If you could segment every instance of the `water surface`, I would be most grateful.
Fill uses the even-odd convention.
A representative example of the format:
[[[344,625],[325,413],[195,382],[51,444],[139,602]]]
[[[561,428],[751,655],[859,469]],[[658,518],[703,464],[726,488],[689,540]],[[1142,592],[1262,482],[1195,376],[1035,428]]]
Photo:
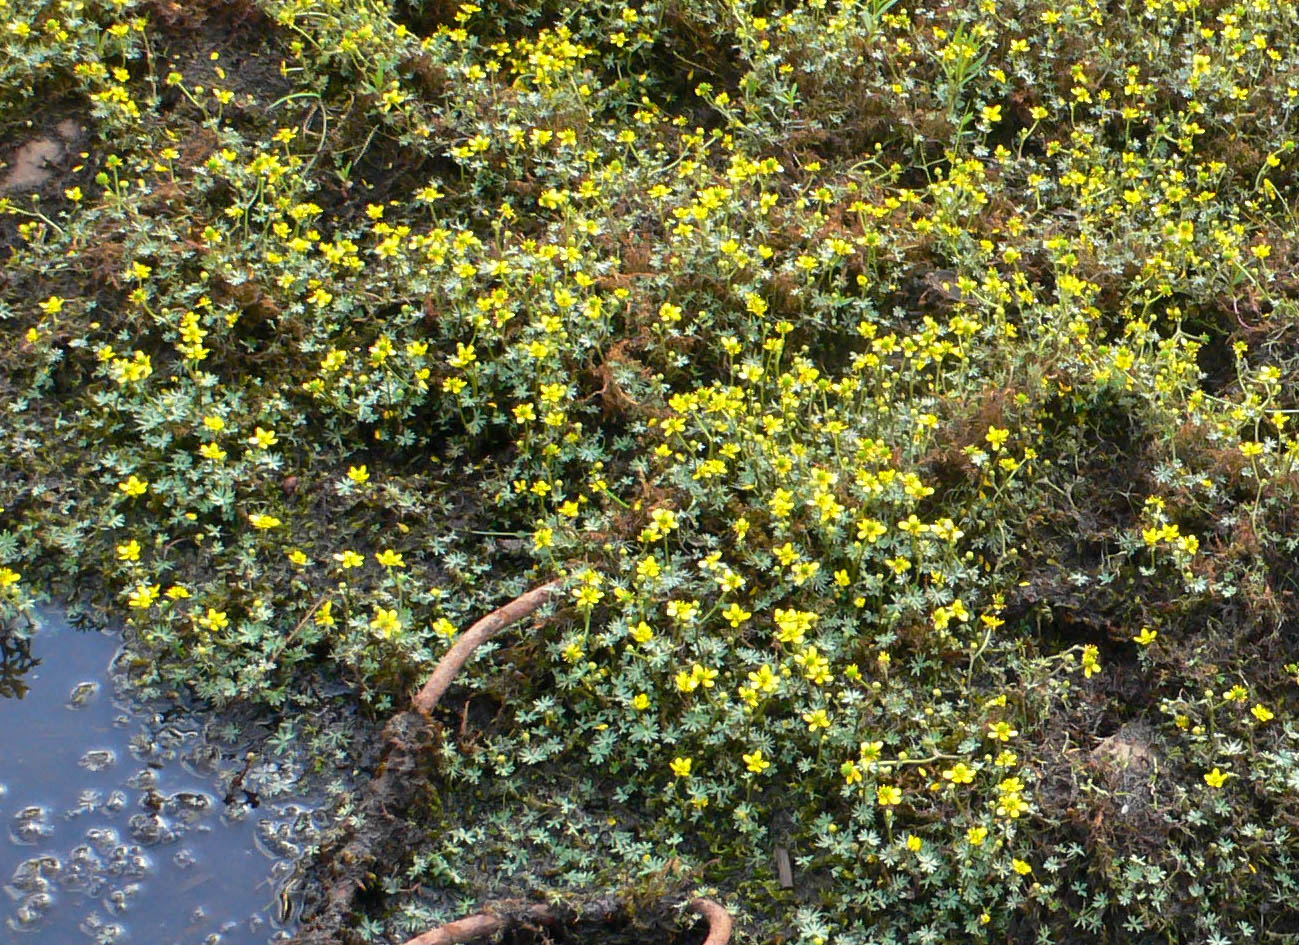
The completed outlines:
[[[46,609],[29,645],[0,649],[0,940],[0,945],[74,945],[87,942],[129,945],[262,945],[288,938],[294,903],[287,886],[298,850],[315,836],[318,827],[311,804],[301,798],[271,797],[265,787],[294,779],[284,765],[249,756],[221,720],[206,719],[175,705],[133,703],[115,683],[112,667],[120,645],[116,634],[72,628],[59,614]]]

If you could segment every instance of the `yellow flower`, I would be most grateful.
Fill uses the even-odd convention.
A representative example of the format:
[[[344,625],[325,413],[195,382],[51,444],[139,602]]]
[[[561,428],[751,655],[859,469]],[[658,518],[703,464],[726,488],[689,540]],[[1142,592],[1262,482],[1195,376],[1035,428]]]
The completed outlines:
[[[133,475],[126,480],[118,485],[119,490],[131,497],[142,495],[148,490],[149,484],[148,480],[142,480]]]
[[[1004,721],[1000,721],[996,723],[989,723],[988,727],[989,731],[989,738],[993,740],[1007,741],[1020,733],[1008,723]]]
[[[668,602],[665,609],[667,614],[680,624],[685,625],[692,623],[698,614],[699,606],[696,601],[673,600]]]
[[[666,534],[678,528],[679,524],[676,514],[672,510],[664,508],[660,508],[654,510],[651,514],[651,519],[660,534]]]
[[[388,549],[376,553],[376,558],[379,564],[385,567],[401,568],[405,567],[404,558],[402,554]]]
[[[768,694],[776,692],[779,687],[779,678],[768,665],[764,664],[755,672],[748,673],[748,679],[756,691]]]
[[[906,844],[907,848],[913,852],[919,852],[923,847],[923,839],[913,834],[907,837]]]
[[[267,530],[277,527],[282,524],[280,520],[274,516],[260,513],[254,513],[249,515],[249,522],[256,528],[262,530]]]
[[[736,603],[732,603],[726,610],[722,612],[721,616],[728,621],[733,628],[737,628],[752,617],[752,613],[745,610]]]
[[[645,621],[640,621],[635,627],[631,629],[630,634],[636,643],[643,645],[651,641],[654,635],[652,628]]]
[[[1252,708],[1251,712],[1259,723],[1265,723],[1274,718],[1274,713],[1262,704],[1257,704]]]
[[[987,827],[978,826],[967,829],[966,840],[973,846],[981,846],[985,841],[989,832]]]
[[[133,608],[143,610],[152,606],[157,600],[161,590],[160,585],[148,585],[140,584],[129,595],[128,604]]]
[[[862,520],[858,523],[857,538],[870,543],[874,543],[887,532],[887,526],[883,523],[873,519],[867,518]]]
[[[390,639],[398,634],[402,628],[401,620],[396,609],[376,608],[374,616],[369,624],[370,628],[376,632],[382,639]]]
[[[1089,679],[1093,675],[1099,672],[1101,668],[1098,657],[1099,651],[1096,645],[1089,644],[1084,646],[1082,661],[1082,665],[1085,677]]]
[[[760,774],[770,767],[771,763],[764,758],[760,749],[751,753],[742,755],[742,760],[745,762],[747,771]]]
[[[902,799],[902,791],[898,787],[891,785],[883,784],[878,786],[877,791],[877,801],[879,805],[887,807],[898,805]]]
[[[850,759],[843,763],[840,770],[845,780],[846,784],[851,785],[855,783],[860,783],[863,779],[863,775],[860,768],[854,760]]]
[[[831,721],[825,709],[821,708],[811,712],[802,714],[803,720],[807,723],[809,732],[813,733],[830,727]]]
[[[1031,865],[1020,859],[1016,858],[1012,860],[1012,866],[1015,871],[1021,875],[1026,875],[1031,873],[1032,869]]]
[[[350,550],[346,550],[339,554],[334,554],[334,559],[339,562],[341,567],[345,570],[358,567],[364,563],[364,557],[357,552]]]
[[[279,441],[274,430],[265,430],[258,425],[249,441],[250,445],[259,449],[267,449]]]
[[[209,607],[204,616],[200,617],[198,621],[201,626],[211,630],[219,630],[223,629],[229,625],[229,619],[225,612]]]
[[[117,556],[119,560],[133,562],[139,560],[141,547],[136,539],[132,539],[125,543],[119,544],[116,547]]]
[[[553,529],[546,527],[541,527],[536,530],[533,535],[534,543],[534,550],[541,550],[553,546]]]
[[[1016,819],[1030,807],[1020,793],[1012,792],[1003,795],[997,803],[996,809],[997,815]]]
[[[955,784],[966,784],[971,783],[974,777],[975,771],[962,762],[959,762],[953,767],[942,772],[943,777]]]
[[[633,707],[638,711],[644,711],[650,707],[650,700],[647,694],[643,693],[638,693],[632,700]]]
[[[0,589],[6,588],[16,584],[20,581],[21,577],[20,573],[8,567],[0,567]]]
[[[782,642],[798,646],[802,646],[806,634],[818,620],[818,615],[811,612],[801,612],[794,609],[787,609],[776,608],[773,617],[778,629],[777,638]]]
[[[370,476],[366,464],[349,467],[347,475],[350,480],[357,484],[364,484],[369,480]]]
[[[318,609],[315,616],[315,624],[322,627],[330,627],[334,626],[335,622],[332,612],[333,601],[325,601]]]
[[[1014,794],[1021,793],[1024,789],[1024,785],[1022,781],[1019,777],[1010,777],[1001,781],[997,786],[998,791],[1004,794]]]
[[[446,639],[451,639],[457,634],[458,630],[446,617],[441,617],[434,621],[431,627],[435,634]]]
[[[670,764],[670,768],[673,774],[679,778],[687,778],[691,776],[692,770],[692,759],[688,757],[675,757]]]
[[[816,685],[823,685],[832,680],[833,676],[829,670],[829,661],[821,654],[816,646],[810,646],[805,650],[795,656],[795,662],[804,668],[804,676]]]
[[[1142,646],[1147,646],[1155,640],[1158,634],[1156,631],[1148,627],[1143,627],[1138,635],[1134,636],[1133,640]]]
[[[185,587],[181,585],[172,585],[164,592],[169,599],[175,600],[189,598],[191,595],[189,590]]]
[[[594,607],[603,597],[603,593],[596,587],[589,585],[583,585],[582,587],[574,590],[572,594],[576,601],[578,608],[585,611]]]

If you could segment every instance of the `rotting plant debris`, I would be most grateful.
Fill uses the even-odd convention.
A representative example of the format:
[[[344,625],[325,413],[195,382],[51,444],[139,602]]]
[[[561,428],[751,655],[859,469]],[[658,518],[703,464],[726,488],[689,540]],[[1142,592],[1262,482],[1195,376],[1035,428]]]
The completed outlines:
[[[343,937],[396,944],[507,901],[574,915],[615,902],[631,926],[663,939],[697,895],[725,903],[742,942],[1261,940],[1299,935],[1290,893],[1299,884],[1295,761],[1299,316],[1295,111],[1299,104],[1299,6],[1274,0],[901,4],[894,0],[555,2],[407,0],[0,0],[0,608],[6,627],[56,592],[124,625],[136,686],[263,713],[276,745],[307,748],[332,795],[338,825],[303,879],[329,878],[335,853],[361,843],[347,898],[319,887],[316,918]],[[543,585],[552,603],[533,629],[483,642],[424,716],[403,710],[475,620]],[[371,771],[386,744],[393,807],[377,810]],[[377,745],[354,732],[403,719]]]

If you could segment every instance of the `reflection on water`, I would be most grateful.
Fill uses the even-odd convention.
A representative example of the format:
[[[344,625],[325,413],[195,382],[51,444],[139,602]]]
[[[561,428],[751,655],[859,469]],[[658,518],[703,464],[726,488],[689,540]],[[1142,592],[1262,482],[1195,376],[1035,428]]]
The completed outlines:
[[[0,814],[0,941],[4,945],[93,942],[150,945],[261,945],[287,937],[294,907],[286,888],[299,847],[314,841],[318,828],[312,808],[301,799],[272,796],[297,773],[244,755],[239,745],[218,740],[212,723],[173,706],[132,704],[117,695],[110,670],[118,645],[115,635],[76,630],[47,610],[29,643],[10,641],[0,652]]]
[[[30,641],[16,636],[9,638],[0,631],[0,698],[22,698],[26,693],[28,688],[23,678],[28,671],[35,666],[37,661],[32,657]]]

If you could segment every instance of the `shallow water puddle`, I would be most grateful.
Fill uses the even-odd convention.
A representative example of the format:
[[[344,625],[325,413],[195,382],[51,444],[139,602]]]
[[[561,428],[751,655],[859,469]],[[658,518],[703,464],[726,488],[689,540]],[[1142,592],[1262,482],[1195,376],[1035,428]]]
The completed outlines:
[[[259,787],[293,780],[282,766],[245,763],[237,747],[217,741],[206,721],[174,706],[132,704],[115,689],[111,668],[119,643],[114,635],[75,629],[47,610],[27,652],[9,647],[0,656],[0,927],[2,945],[93,942],[151,945],[260,945],[287,937],[286,913],[296,912],[286,890],[298,848],[312,841],[318,829],[309,800],[281,797],[269,799]]]

